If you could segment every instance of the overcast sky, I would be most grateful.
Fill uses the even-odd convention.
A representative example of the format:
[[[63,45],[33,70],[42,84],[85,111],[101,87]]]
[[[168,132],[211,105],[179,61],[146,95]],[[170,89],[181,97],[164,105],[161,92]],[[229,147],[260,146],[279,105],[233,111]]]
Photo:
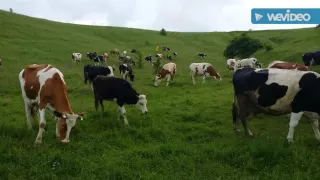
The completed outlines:
[[[14,12],[27,15],[56,21],[80,24],[116,26],[137,28],[159,30],[164,27],[167,31],[200,32],[245,30],[252,29],[256,30],[267,29],[284,29],[308,27],[313,27],[316,25],[256,25],[251,23],[251,17],[250,13],[252,8],[320,8],[320,0],[0,0],[0,9],[7,10],[11,7]]]

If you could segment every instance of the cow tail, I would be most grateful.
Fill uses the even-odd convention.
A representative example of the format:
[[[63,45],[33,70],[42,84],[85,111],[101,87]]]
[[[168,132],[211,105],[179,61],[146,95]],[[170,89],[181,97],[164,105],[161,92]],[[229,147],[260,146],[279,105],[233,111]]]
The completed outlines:
[[[237,98],[235,94],[234,96],[234,102],[232,104],[232,116],[233,124],[236,125],[238,120],[238,116],[239,114],[238,109]]]

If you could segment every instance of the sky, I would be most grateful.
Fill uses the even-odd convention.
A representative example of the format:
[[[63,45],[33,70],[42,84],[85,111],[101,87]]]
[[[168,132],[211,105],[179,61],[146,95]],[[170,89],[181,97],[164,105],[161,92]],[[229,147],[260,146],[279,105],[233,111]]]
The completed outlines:
[[[159,30],[163,28],[168,31],[191,32],[233,31],[239,30],[287,29],[309,27],[315,27],[315,25],[259,25],[251,23],[251,8],[320,8],[320,0],[0,0],[0,9],[5,10],[12,8],[15,13],[56,21],[80,24],[106,26],[114,26],[144,29]]]

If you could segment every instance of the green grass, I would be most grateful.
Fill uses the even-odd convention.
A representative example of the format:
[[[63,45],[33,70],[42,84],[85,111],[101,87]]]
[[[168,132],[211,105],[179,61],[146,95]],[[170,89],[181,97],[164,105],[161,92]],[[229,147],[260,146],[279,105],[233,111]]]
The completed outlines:
[[[285,141],[288,130],[288,120],[287,116],[275,117],[261,115],[249,120],[249,126],[255,135],[253,139],[245,138],[243,131],[237,136],[232,132],[231,105],[233,98],[233,87],[231,81],[231,76],[226,67],[225,58],[221,55],[230,38],[242,32],[183,33],[169,32],[167,37],[161,36],[158,31],[141,30],[126,28],[85,26],[59,23],[0,11],[0,55],[3,60],[3,66],[0,71],[0,104],[1,108],[0,135],[0,179],[85,179],[247,179],[320,179],[319,160],[320,156],[319,148],[311,127],[305,119],[301,120],[295,132],[293,145],[288,146]],[[177,74],[170,87],[165,87],[164,80],[157,88],[153,87],[154,77],[150,64],[144,63],[143,69],[135,69],[136,79],[132,86],[140,93],[147,94],[149,115],[144,117],[134,106],[125,106],[130,127],[124,127],[123,122],[117,120],[116,103],[104,101],[106,111],[101,118],[100,112],[95,112],[91,88],[83,84],[83,66],[91,62],[84,56],[87,51],[96,51],[101,54],[114,48],[129,51],[133,48],[139,49],[144,57],[149,54],[154,54],[156,45],[167,46],[179,53],[175,61],[177,65]],[[58,144],[55,139],[55,121],[47,114],[47,129],[41,146],[33,147],[38,128],[35,122],[33,131],[28,131],[19,81],[18,74],[24,66],[32,63],[48,63],[60,69],[64,74],[68,89],[68,97],[74,112],[86,111],[85,121],[78,121],[75,129],[71,132],[70,143],[66,145]],[[320,28],[248,32],[250,36],[258,38],[273,45],[274,49],[268,52],[260,51],[253,55],[265,66],[273,60],[285,60],[301,63],[301,55],[305,52],[320,49]],[[197,85],[192,85],[188,67],[191,62],[201,62],[206,61],[213,64],[223,77],[221,83],[208,79],[206,84],[201,84],[201,77],[196,79]],[[72,67],[71,52],[81,52],[84,57],[82,62]],[[200,52],[208,53],[208,57],[204,60],[196,56]],[[116,66],[117,57],[111,57],[110,64]],[[119,71],[114,74],[119,77]]]

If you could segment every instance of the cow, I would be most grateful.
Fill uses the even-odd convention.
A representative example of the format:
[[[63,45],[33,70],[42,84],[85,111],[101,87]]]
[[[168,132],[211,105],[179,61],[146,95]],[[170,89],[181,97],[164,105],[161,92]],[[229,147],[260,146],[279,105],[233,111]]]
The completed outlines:
[[[203,53],[199,53],[198,56],[203,57],[201,58],[207,57],[207,54]]]
[[[257,59],[252,57],[253,58],[250,58],[239,60],[236,61],[234,67],[234,71],[235,71],[240,68],[246,67],[250,67],[254,68],[257,67],[262,68],[261,64],[260,63]]]
[[[119,56],[119,59],[120,63],[124,63],[129,64],[135,66],[135,61],[129,56]]]
[[[172,56],[168,54],[167,56],[166,56],[168,60],[172,60]]]
[[[118,49],[114,49],[110,51],[110,54],[119,55],[120,54]]]
[[[115,77],[98,76],[94,79],[93,83],[93,88],[95,103],[95,108],[98,112],[99,103],[103,112],[104,110],[103,100],[112,101],[116,102],[118,106],[118,120],[120,120],[120,114],[124,119],[124,124],[128,126],[129,125],[128,121],[126,117],[126,111],[124,106],[125,104],[130,105],[137,105],[135,106],[143,112],[141,113],[148,114],[147,104],[147,100],[146,95],[137,93],[132,87],[130,83],[123,79]]]
[[[312,66],[319,65],[320,63],[320,51],[315,51],[317,52],[310,52],[306,53],[302,56],[302,60],[303,60],[305,66]]]
[[[148,55],[150,56],[147,56],[146,55],[145,60],[150,63],[152,60],[152,55]]]
[[[203,76],[203,80],[202,83],[205,83],[205,80],[208,76],[218,80],[222,80],[222,78],[218,72],[214,69],[210,63],[203,62],[201,63],[191,63],[189,67],[190,71],[191,79],[192,77],[193,84],[197,84],[195,82],[195,76]]]
[[[261,113],[268,114],[275,116],[285,114],[291,112],[289,126],[289,131],[287,135],[287,141],[292,144],[293,138],[294,130],[303,114],[310,118],[313,129],[316,139],[320,140],[319,126],[318,121],[320,110],[320,96],[315,95],[315,92],[320,91],[320,74],[310,71],[302,71],[272,68],[266,69],[244,68],[238,70],[233,74],[234,100],[232,107],[232,113],[234,129],[236,131],[240,131],[238,128],[238,119],[240,119],[244,129],[245,135],[250,136],[254,136],[247,126],[246,118],[251,114],[256,115]]]
[[[119,69],[120,75],[122,79],[127,79],[128,74],[130,79],[133,83],[134,81],[134,76],[133,72],[132,67],[127,65],[128,64],[121,64],[119,67]]]
[[[294,69],[302,71],[307,71],[309,70],[308,66],[306,66],[294,63],[282,61],[274,61],[268,65],[268,68],[272,68],[285,69]]]
[[[179,53],[175,52],[172,54],[176,57],[178,54]]]
[[[127,51],[123,51],[121,54],[121,56],[127,56]]]
[[[167,76],[167,81],[166,86],[168,86],[170,81],[173,80],[174,77],[176,72],[176,64],[171,62],[169,63],[164,64],[162,68],[159,72],[157,76],[155,77],[155,81],[154,85],[156,88],[161,81],[161,79],[166,78]]]
[[[77,61],[80,62],[82,57],[82,54],[80,53],[72,53],[72,61],[74,65],[75,65],[75,64]]]
[[[95,52],[87,52],[87,57],[92,61],[97,55],[97,53]]]
[[[156,54],[156,58],[158,59],[162,59],[163,57],[163,55],[161,54]]]
[[[87,64],[89,65],[84,66],[83,70],[84,72],[84,84],[87,84],[88,80],[90,84],[91,84],[95,78],[99,75],[107,76],[109,77],[113,77],[115,69],[113,67],[109,66],[105,67],[101,66],[94,66]]]
[[[83,120],[84,113],[74,113],[71,109],[67,95],[67,89],[64,77],[61,71],[49,64],[34,64],[28,65],[19,73],[19,79],[21,87],[22,95],[24,102],[28,129],[32,129],[31,117],[35,118],[35,112],[34,108],[38,109],[39,115],[39,130],[35,142],[36,145],[41,144],[45,126],[46,125],[45,112],[46,109],[50,111],[54,114],[56,121],[56,136],[58,141],[62,143],[67,143],[71,141],[69,140],[71,129],[75,126],[77,119]]]
[[[2,67],[2,60],[0,56],[0,67]]]
[[[164,52],[165,50],[166,52],[171,50],[169,49],[171,48],[165,47],[162,48]]]
[[[100,63],[105,62],[103,63],[107,62],[108,56],[107,52],[106,54],[105,52],[104,55],[99,55],[94,58],[93,61],[95,65],[100,65]]]
[[[230,70],[234,70],[235,64],[236,66],[237,61],[240,61],[236,59],[228,59],[227,61],[227,65],[230,73]]]

